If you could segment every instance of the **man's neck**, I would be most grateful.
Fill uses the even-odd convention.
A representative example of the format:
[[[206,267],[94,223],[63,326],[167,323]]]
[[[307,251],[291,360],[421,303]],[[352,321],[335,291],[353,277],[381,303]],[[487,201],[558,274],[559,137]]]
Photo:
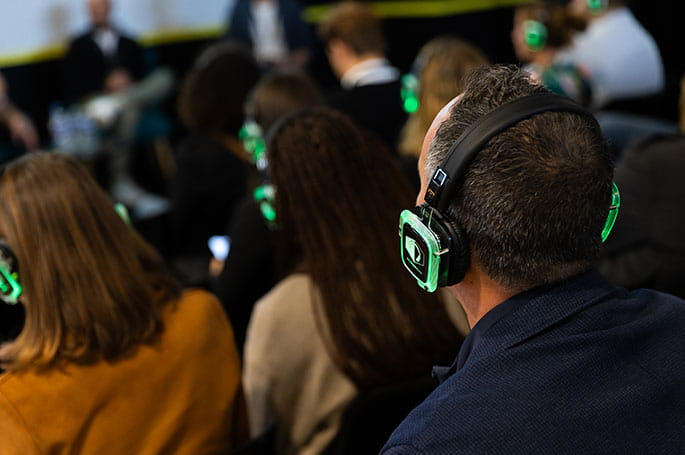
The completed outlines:
[[[506,289],[496,283],[477,265],[472,265],[467,272],[462,282],[449,288],[450,292],[454,295],[461,304],[466,314],[470,327],[474,327],[479,320],[486,314],[498,305],[518,293]]]

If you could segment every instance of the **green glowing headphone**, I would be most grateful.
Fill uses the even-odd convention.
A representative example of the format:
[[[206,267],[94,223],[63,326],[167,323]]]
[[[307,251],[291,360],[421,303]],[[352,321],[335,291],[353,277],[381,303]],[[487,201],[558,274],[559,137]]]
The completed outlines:
[[[263,165],[266,158],[266,144],[263,135],[262,128],[253,120],[247,120],[243,125],[239,131],[238,136],[246,150],[252,159],[254,164],[259,168]]]
[[[543,49],[546,45],[548,33],[547,26],[542,21],[536,20],[527,20],[523,22],[524,36],[524,40],[530,52],[537,52]]]
[[[587,4],[590,10],[591,14],[596,15],[600,14],[607,9],[610,0],[587,0]]]
[[[463,279],[469,264],[470,256],[468,243],[462,228],[456,221],[447,216],[450,204],[467,169],[474,158],[490,139],[519,122],[537,114],[552,111],[574,113],[595,119],[590,113],[568,98],[550,93],[543,93],[524,97],[494,109],[465,130],[450,148],[445,159],[432,175],[424,198],[425,203],[412,209],[402,211],[399,222],[400,247],[402,262],[423,289],[431,293],[440,287],[457,284]],[[613,183],[610,211],[601,234],[603,241],[607,238],[615,222],[620,204],[618,189]]]
[[[402,75],[401,82],[401,96],[403,109],[407,114],[411,114],[417,111],[420,105],[419,98],[419,79],[413,72]]]
[[[12,305],[19,303],[19,297],[23,294],[23,289],[20,283],[19,264],[15,255],[10,247],[4,239],[0,239],[0,301]],[[113,207],[120,217],[127,225],[131,225],[130,217],[126,208],[123,204],[115,203]]]
[[[243,125],[239,133],[239,138],[242,142],[244,147],[252,159],[259,171],[265,174],[267,173],[268,163],[266,155],[266,143],[261,126],[253,120],[247,120]],[[275,188],[265,177],[265,182],[253,190],[253,198],[258,205],[262,215],[267,224],[270,228],[274,227],[276,222],[275,199]]]
[[[22,287],[19,281],[19,269],[16,257],[5,240],[0,239],[0,300],[11,305],[17,304],[22,293]]]

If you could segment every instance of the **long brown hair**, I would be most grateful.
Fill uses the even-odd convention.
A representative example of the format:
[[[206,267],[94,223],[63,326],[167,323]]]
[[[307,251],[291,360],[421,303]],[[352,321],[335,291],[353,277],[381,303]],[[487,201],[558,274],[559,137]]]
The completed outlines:
[[[450,321],[443,305],[436,297],[420,291],[400,262],[397,229],[400,209],[413,206],[413,199],[407,183],[388,152],[376,140],[366,136],[344,115],[328,109],[318,108],[302,112],[287,119],[275,133],[268,146],[271,175],[276,188],[276,207],[281,238],[291,242],[287,254],[310,274],[321,296],[314,305],[324,337],[335,362],[361,389],[428,374],[432,365],[452,362],[462,338]]]
[[[179,290],[156,251],[117,215],[110,201],[81,164],[66,156],[41,153],[29,155],[7,166],[0,177],[0,237],[4,238],[18,259],[26,316],[24,328],[16,339],[0,348],[0,358],[3,368],[14,371],[28,367],[47,367],[60,360],[87,363],[103,358],[112,359],[139,343],[150,340],[162,330],[160,307],[177,297]]]

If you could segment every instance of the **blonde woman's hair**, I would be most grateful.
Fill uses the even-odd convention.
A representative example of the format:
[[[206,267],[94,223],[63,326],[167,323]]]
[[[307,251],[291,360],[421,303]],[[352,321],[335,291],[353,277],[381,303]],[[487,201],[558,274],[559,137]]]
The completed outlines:
[[[463,90],[462,79],[470,70],[488,63],[488,59],[482,51],[465,41],[451,37],[438,37],[425,44],[421,49],[417,58],[420,67],[418,76],[420,82],[419,107],[417,111],[410,116],[400,135],[399,149],[402,154],[418,156],[424,137],[434,118],[443,106]]]

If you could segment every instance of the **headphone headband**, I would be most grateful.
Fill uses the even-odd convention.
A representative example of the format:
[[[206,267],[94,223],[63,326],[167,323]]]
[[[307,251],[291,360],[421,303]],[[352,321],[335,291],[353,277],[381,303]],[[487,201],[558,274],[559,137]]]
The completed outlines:
[[[578,114],[596,121],[591,113],[570,99],[553,93],[540,93],[523,97],[498,107],[478,119],[463,132],[450,148],[443,162],[434,172],[425,195],[425,201],[431,206],[443,212],[447,209],[467,168],[481,149],[494,137],[516,124],[537,114],[548,112],[566,112]]]

